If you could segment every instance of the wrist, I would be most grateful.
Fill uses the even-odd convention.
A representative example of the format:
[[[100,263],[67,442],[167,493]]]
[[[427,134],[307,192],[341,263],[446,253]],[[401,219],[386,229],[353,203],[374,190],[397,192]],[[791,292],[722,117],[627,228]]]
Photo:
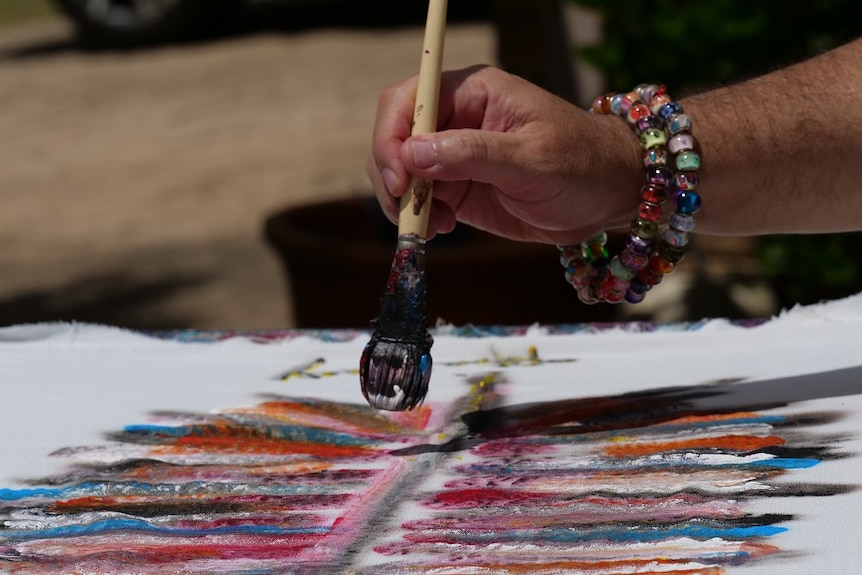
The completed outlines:
[[[641,199],[640,189],[645,182],[641,148],[637,138],[626,124],[613,116],[596,114],[590,116],[595,122],[604,145],[592,147],[593,156],[590,160],[591,166],[598,179],[593,185],[596,191],[598,205],[602,208],[597,215],[600,216],[599,229],[608,231],[626,229],[631,225],[632,214],[636,211]]]

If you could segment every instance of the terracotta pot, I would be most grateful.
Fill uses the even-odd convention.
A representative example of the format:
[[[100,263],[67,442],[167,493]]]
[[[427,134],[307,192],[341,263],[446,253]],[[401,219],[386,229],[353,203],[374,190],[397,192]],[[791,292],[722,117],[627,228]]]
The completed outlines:
[[[394,255],[396,230],[384,217],[374,199],[349,198],[287,209],[268,218],[265,227],[266,240],[279,255],[286,274],[293,303],[296,326],[300,328],[366,328],[378,314],[379,303]],[[527,325],[537,322],[545,324],[611,320],[612,306],[586,306],[580,303],[571,287],[565,282],[555,246],[509,241],[463,225],[451,234],[438,237],[428,243],[426,255],[429,324],[434,325],[438,319],[457,325]]]

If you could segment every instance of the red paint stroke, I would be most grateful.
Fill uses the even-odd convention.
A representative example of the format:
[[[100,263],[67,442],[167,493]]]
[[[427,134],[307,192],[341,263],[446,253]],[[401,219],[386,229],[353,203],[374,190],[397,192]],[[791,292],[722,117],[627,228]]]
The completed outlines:
[[[112,478],[120,480],[135,480],[150,483],[183,483],[197,481],[222,481],[238,479],[264,481],[268,484],[280,484],[279,478],[296,478],[326,471],[332,467],[331,463],[319,460],[308,459],[298,462],[281,463],[277,465],[175,465],[154,461],[147,464],[127,469]]]
[[[684,451],[713,451],[747,453],[770,447],[784,445],[784,439],[776,436],[761,437],[746,435],[726,435],[715,437],[708,437],[662,442],[639,442],[615,444],[605,448],[605,453],[610,456],[619,458],[632,457],[641,457],[665,452]]]
[[[303,552],[319,547],[325,536],[313,534],[289,537],[257,534],[252,536],[208,537],[191,538],[181,537],[150,537],[137,541],[130,537],[118,538],[92,537],[76,538],[75,544],[63,548],[69,553],[61,555],[48,554],[39,556],[38,565],[55,567],[66,565],[70,568],[66,573],[91,573],[83,566],[100,567],[91,572],[138,572],[141,565],[153,566],[183,563],[196,560],[276,560],[281,562],[290,557],[294,558]],[[134,570],[124,571],[123,566]],[[188,572],[181,569],[174,573]]]
[[[507,530],[562,525],[614,523],[622,521],[643,521],[670,522],[687,520],[692,518],[735,519],[745,516],[737,501],[729,499],[717,499],[691,494],[680,494],[675,496],[650,498],[644,497],[622,498],[591,496],[567,501],[566,510],[556,508],[545,512],[540,508],[530,508],[530,514],[519,513],[516,508],[502,507],[499,513],[484,513],[480,515],[453,514],[433,518],[408,521],[400,525],[407,530],[448,529],[462,529],[466,530],[485,529]],[[541,499],[541,495],[531,494],[532,498],[518,499],[519,502]],[[509,500],[505,497],[497,496],[497,502],[506,504]]]
[[[477,446],[473,448],[473,452],[486,457],[508,457],[515,456],[534,455],[552,453],[558,450],[558,446],[553,444],[543,443],[537,443],[530,442],[530,436],[513,439],[493,440]]]
[[[201,495],[177,497],[125,496],[102,497],[90,496],[54,502],[44,507],[48,512],[66,514],[99,511],[113,511],[141,517],[186,514],[193,513],[220,513],[224,512],[245,513],[274,513],[298,510],[317,510],[344,506],[356,495],[346,494],[308,495]]]

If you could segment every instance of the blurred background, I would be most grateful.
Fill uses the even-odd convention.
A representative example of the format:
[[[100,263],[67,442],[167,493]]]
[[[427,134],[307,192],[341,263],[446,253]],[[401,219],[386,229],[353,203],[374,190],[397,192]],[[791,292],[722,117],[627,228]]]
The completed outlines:
[[[299,327],[366,327],[376,313],[394,247],[394,228],[381,217],[366,180],[365,167],[377,97],[385,87],[417,72],[427,2],[412,0],[381,0],[372,4],[334,0],[2,0],[0,12],[0,325],[75,319],[139,329],[265,329]],[[709,3],[653,0],[451,0],[444,66],[450,68],[490,62],[519,74],[583,107],[605,90],[626,90],[643,81],[665,82],[676,97],[762,73],[852,39],[862,32],[862,4],[848,0],[794,0],[780,3],[721,0]],[[706,317],[761,318],[796,304],[849,295],[862,289],[862,240],[859,235],[744,238],[696,237],[682,265],[638,306],[582,306],[563,279],[554,248],[507,242],[462,228],[428,245],[429,314],[432,321],[484,324],[560,323],[621,320],[690,321]]]

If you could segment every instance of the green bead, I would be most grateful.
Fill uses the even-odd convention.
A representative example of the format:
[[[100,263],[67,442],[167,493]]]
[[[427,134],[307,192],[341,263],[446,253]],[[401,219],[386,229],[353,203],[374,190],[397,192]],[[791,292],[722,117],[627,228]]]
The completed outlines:
[[[658,232],[658,223],[637,218],[632,223],[631,231],[639,237],[648,240],[654,238]]]
[[[649,149],[658,146],[664,146],[666,142],[666,136],[664,131],[656,128],[649,128],[640,135],[641,146],[645,149]]]
[[[682,151],[676,157],[676,166],[678,170],[685,171],[692,171],[700,169],[700,157],[696,152],[690,151]]]

